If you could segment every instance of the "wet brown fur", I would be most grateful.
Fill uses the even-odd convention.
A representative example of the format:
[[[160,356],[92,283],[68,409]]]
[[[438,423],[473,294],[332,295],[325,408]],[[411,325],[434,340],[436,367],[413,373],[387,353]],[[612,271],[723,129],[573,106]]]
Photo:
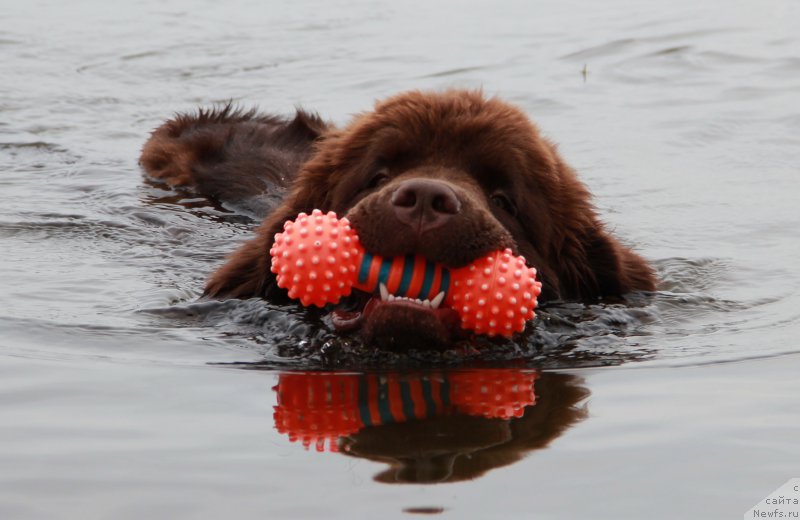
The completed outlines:
[[[340,129],[300,109],[292,120],[226,108],[178,116],[160,126],[146,143],[140,161],[147,174],[175,186],[182,186],[224,202],[247,202],[255,213],[268,212],[253,238],[237,249],[209,279],[204,293],[212,297],[283,299],[286,294],[275,287],[268,254],[274,234],[299,213],[319,209],[349,216],[367,248],[375,253],[389,255],[417,252],[451,266],[462,265],[500,246],[513,248],[539,270],[545,288],[542,298],[592,300],[639,290],[654,291],[655,279],[649,264],[609,234],[593,209],[589,192],[549,142],[517,107],[475,91],[453,90],[438,93],[414,91],[400,94],[376,104],[373,110],[357,116]],[[388,198],[400,182],[416,178],[434,179],[455,189],[464,209],[447,226],[421,235],[409,232],[393,216]],[[289,189],[282,203],[274,209],[260,202],[266,193]],[[497,194],[511,201],[511,208],[492,204]],[[380,185],[371,185],[378,174],[385,180]]]

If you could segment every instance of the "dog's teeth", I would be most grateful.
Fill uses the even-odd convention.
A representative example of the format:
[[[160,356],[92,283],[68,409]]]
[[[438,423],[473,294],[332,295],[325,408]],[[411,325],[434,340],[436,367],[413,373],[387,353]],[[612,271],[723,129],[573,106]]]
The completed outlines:
[[[387,299],[388,302],[392,302],[395,301],[396,297],[394,295],[388,294]]]
[[[432,307],[432,303],[428,300],[427,299],[423,301],[418,300],[423,306],[427,308],[431,308]]]
[[[381,300],[383,301],[387,301],[389,297],[389,293],[387,288],[385,284],[381,283],[379,286]]]
[[[437,294],[430,303],[432,308],[435,309],[439,308],[444,298],[444,292],[442,291]]]

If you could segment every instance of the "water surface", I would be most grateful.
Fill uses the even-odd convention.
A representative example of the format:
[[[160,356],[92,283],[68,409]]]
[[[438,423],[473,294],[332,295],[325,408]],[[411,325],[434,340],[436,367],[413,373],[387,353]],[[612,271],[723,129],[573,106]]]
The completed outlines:
[[[535,4],[322,2],[142,2],[125,6],[91,1],[68,5],[50,1],[21,2],[0,8],[0,401],[0,518],[217,518],[234,510],[239,518],[399,517],[422,512],[458,518],[711,518],[736,517],[800,470],[797,370],[800,366],[798,165],[800,161],[800,38],[795,33],[800,7],[791,1],[647,3],[618,0],[600,3]],[[531,115],[587,183],[608,226],[655,264],[662,282],[652,299],[632,298],[624,305],[556,305],[543,309],[535,329],[520,343],[498,345],[487,354],[464,351],[434,360],[361,356],[355,346],[332,336],[326,323],[289,308],[271,307],[259,301],[197,302],[205,277],[252,230],[254,220],[191,194],[171,191],[143,180],[135,160],[148,132],[173,112],[230,100],[284,114],[301,104],[340,124],[378,99],[404,89],[478,87],[516,103]],[[508,408],[483,402],[481,387],[514,380],[525,391],[500,398]],[[338,401],[314,401],[306,392],[319,386],[350,390]],[[331,428],[303,447],[302,431],[315,424]],[[280,421],[300,411],[315,420],[289,427]],[[351,414],[347,428],[332,427],[331,412]],[[415,439],[410,453],[392,440]]]

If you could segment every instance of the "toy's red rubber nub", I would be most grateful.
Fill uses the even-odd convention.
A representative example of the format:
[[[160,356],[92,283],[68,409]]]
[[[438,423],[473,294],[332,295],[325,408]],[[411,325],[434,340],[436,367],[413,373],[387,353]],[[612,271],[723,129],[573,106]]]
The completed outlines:
[[[541,291],[541,283],[536,280],[536,268],[527,267],[523,257],[515,256],[509,248],[491,254],[474,262],[470,265],[453,272],[453,287],[448,296],[449,304],[460,314],[462,327],[480,334],[510,336],[515,332],[524,331],[526,321],[533,319],[538,296]]]
[[[302,212],[296,220],[285,223],[283,232],[276,234],[274,243],[270,251],[272,258],[272,272],[276,274],[278,286],[287,290],[290,297],[298,299],[306,306],[315,305],[321,307],[329,303],[337,303],[342,296],[350,295],[360,257],[364,253],[356,234],[346,218],[338,219],[333,211],[325,214],[315,209],[310,216]]]

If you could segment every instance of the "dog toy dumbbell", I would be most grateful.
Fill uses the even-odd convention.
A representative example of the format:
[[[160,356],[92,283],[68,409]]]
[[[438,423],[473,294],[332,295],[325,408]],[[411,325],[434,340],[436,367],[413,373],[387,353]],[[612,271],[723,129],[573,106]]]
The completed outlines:
[[[272,258],[272,272],[276,274],[278,286],[288,290],[289,297],[300,300],[304,306],[337,303],[341,297],[349,295],[354,287],[369,293],[384,292],[381,299],[405,298],[419,300],[423,305],[436,308],[443,303],[456,311],[460,318],[462,328],[491,336],[499,335],[508,337],[523,330],[527,321],[533,319],[542,284],[536,280],[536,269],[526,266],[524,257],[513,255],[510,249],[494,252],[461,268],[449,269],[433,263],[418,255],[385,258],[366,252],[360,243],[356,232],[345,218],[339,219],[333,211],[325,214],[315,209],[310,216],[302,212],[294,221],[285,222],[283,232],[277,233],[270,254]]]

